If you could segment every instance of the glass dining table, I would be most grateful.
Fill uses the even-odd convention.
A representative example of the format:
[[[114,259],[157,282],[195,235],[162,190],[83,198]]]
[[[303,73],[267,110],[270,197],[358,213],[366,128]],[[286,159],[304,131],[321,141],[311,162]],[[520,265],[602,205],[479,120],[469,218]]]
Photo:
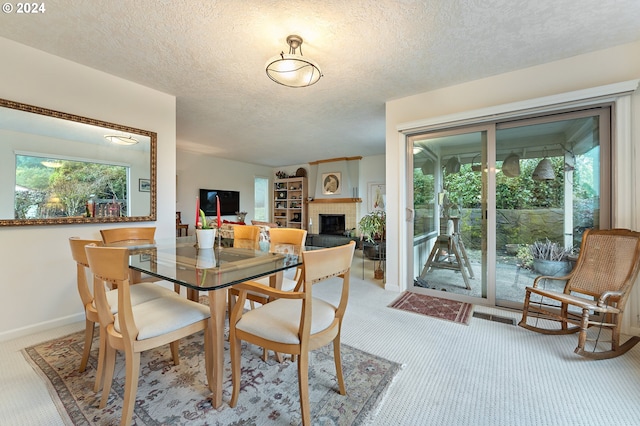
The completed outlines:
[[[222,389],[224,365],[224,331],[227,293],[227,289],[235,284],[265,276],[270,276],[270,285],[277,288],[282,281],[282,271],[302,265],[302,256],[292,250],[282,250],[274,252],[228,247],[215,247],[211,249],[197,249],[195,237],[191,236],[165,240],[158,240],[151,244],[142,244],[138,241],[122,242],[108,246],[123,246],[129,249],[129,266],[132,272],[132,282],[136,282],[142,273],[148,275],[172,282],[186,288],[187,298],[198,301],[200,291],[207,291],[213,327],[209,331],[213,349],[213,359],[206,362],[213,362],[214,383],[209,385],[213,393],[212,402],[216,409],[222,404]]]

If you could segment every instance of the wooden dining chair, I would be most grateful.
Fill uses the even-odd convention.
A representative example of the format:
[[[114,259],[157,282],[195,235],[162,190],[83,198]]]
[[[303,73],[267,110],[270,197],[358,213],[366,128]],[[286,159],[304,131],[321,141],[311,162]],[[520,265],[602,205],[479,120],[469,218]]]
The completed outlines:
[[[101,229],[100,231],[102,238],[104,244],[116,244],[122,246],[133,246],[141,244],[153,244],[155,240],[156,227],[123,227],[119,228]],[[139,282],[153,282],[164,285],[172,285],[175,293],[180,294],[181,289],[179,284],[173,283],[165,280],[159,281],[156,277],[134,273],[131,282],[135,284]]]
[[[233,229],[234,237],[233,248],[248,248],[258,250],[259,246],[260,229],[258,226],[248,225],[235,225]]]
[[[578,344],[574,352],[585,357],[595,359],[607,359],[624,354],[640,341],[640,337],[632,336],[624,344],[620,344],[620,334],[624,310],[629,296],[640,270],[640,232],[623,229],[589,230],[585,231],[576,265],[567,276],[538,276],[531,287],[526,287],[523,314],[519,325],[530,330],[546,334],[561,334],[578,333]],[[589,327],[598,328],[597,338],[592,341],[593,348],[586,348]],[[564,288],[561,292],[544,286],[554,281],[564,282]],[[599,347],[600,338],[607,339],[609,344],[604,348]]]
[[[129,425],[132,420],[140,370],[140,353],[169,343],[175,366],[179,364],[179,339],[204,330],[204,341],[207,385],[213,390],[213,353],[208,330],[212,326],[209,307],[183,298],[173,296],[157,298],[137,305],[132,304],[132,291],[135,286],[129,284],[128,248],[89,246],[85,248],[91,272],[94,276],[94,292],[101,328],[105,330],[107,343],[106,349],[103,393],[98,408],[104,408],[108,400],[114,373],[117,350],[123,351],[125,359],[125,387],[120,425]],[[105,290],[105,282],[117,283],[118,293],[118,312],[114,315]]]
[[[230,340],[233,388],[230,406],[235,407],[238,401],[241,385],[241,340],[281,353],[288,353],[297,356],[300,402],[303,426],[311,424],[308,384],[308,374],[309,352],[332,342],[338,383],[340,394],[347,394],[342,371],[340,352],[340,332],[343,318],[348,301],[350,268],[354,252],[355,244],[352,240],[348,245],[301,252],[304,259],[301,279],[294,291],[283,291],[251,282],[238,284],[239,295],[230,320]],[[312,296],[312,286],[333,277],[342,278],[326,284],[336,285],[336,292],[340,292],[340,300],[336,305]],[[266,304],[246,312],[243,308],[248,290],[263,293],[274,299]]]
[[[132,244],[138,242],[154,242],[156,227],[124,227],[122,228],[113,228],[100,230],[103,242],[106,244],[121,243],[126,243],[128,242]]]
[[[77,277],[77,287],[85,312],[85,335],[84,346],[79,371],[84,372],[88,362],[95,330],[95,324],[100,325],[93,292],[90,288],[86,277],[89,270],[88,260],[86,255],[85,246],[91,244],[98,246],[102,245],[101,240],[88,240],[72,236],[69,240],[72,256],[76,263]],[[135,305],[161,297],[178,296],[173,291],[152,283],[141,283],[131,288],[131,302]],[[99,332],[99,340],[98,363],[94,391],[98,392],[102,384],[101,380],[103,371],[106,340],[104,329]],[[117,313],[117,290],[110,290],[105,293],[113,314]]]
[[[302,229],[290,228],[273,228],[269,230],[270,238],[270,247],[269,251],[273,253],[290,254],[300,255],[304,249],[306,241],[307,231]],[[296,271],[294,278],[283,277],[281,283],[280,281],[275,288],[286,291],[290,291],[294,289],[300,276],[301,268],[299,267]],[[268,277],[264,277],[256,280],[259,284],[269,285],[270,282]]]
[[[275,253],[289,253],[299,255],[303,250],[306,239],[307,231],[305,230],[290,228],[275,228],[270,230],[270,252]],[[275,288],[286,291],[290,291],[294,289],[300,276],[300,268],[298,268],[293,279],[283,276],[281,280],[276,284]],[[250,291],[247,295],[247,300],[263,304],[268,303],[268,296]],[[231,287],[229,291],[229,312],[233,310],[234,301],[238,294],[238,292],[235,288]],[[270,277],[264,277],[255,280],[257,283],[268,286],[270,285]]]
[[[183,224],[181,220],[181,212],[176,212],[176,236],[178,237],[182,236],[182,231],[184,230],[185,232],[185,236],[188,236],[188,232],[189,225],[187,224]]]
[[[300,255],[304,248],[307,232],[306,230],[291,228],[272,228],[270,231],[270,252],[276,253],[293,254]],[[295,287],[300,277],[301,268],[299,267],[296,271],[294,278],[285,277],[280,272],[274,288],[285,291],[292,291]],[[247,294],[247,300],[249,300],[251,308],[255,308],[255,303],[264,304],[268,303],[269,297],[265,294],[249,291]],[[230,287],[228,293],[228,312],[231,313],[238,295],[238,291],[235,287]],[[265,277],[254,280],[256,283],[267,286],[271,286],[271,281],[270,277]],[[263,357],[266,361],[267,355],[267,351],[265,348]],[[277,354],[278,361],[281,361],[279,354]]]

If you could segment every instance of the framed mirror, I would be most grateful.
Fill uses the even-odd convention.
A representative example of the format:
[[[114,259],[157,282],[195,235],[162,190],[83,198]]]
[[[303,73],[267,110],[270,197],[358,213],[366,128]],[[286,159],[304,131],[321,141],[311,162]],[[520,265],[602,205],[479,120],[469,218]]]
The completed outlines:
[[[44,225],[152,221],[156,221],[156,133],[6,100],[0,98],[0,226]]]

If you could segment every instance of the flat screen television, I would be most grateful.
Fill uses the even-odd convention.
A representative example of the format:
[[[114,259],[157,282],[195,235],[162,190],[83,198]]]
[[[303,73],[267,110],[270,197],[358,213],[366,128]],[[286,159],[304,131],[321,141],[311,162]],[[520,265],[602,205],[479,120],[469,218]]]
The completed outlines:
[[[240,193],[236,191],[220,190],[210,189],[200,189],[200,193],[199,197],[200,201],[200,209],[204,212],[206,216],[217,216],[216,194],[220,200],[220,215],[222,216],[235,215],[237,211],[240,211]]]

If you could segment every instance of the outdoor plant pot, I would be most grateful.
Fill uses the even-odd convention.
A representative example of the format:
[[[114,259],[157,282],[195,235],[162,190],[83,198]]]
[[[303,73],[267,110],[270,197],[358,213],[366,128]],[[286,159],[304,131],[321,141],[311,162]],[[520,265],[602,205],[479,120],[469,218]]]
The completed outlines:
[[[534,259],[533,264],[534,270],[541,275],[550,276],[563,276],[568,274],[572,269],[571,263],[565,260],[561,261],[556,261],[540,259]]]
[[[518,252],[520,245],[521,244],[507,244],[505,245],[506,253],[509,255],[516,255]]]

